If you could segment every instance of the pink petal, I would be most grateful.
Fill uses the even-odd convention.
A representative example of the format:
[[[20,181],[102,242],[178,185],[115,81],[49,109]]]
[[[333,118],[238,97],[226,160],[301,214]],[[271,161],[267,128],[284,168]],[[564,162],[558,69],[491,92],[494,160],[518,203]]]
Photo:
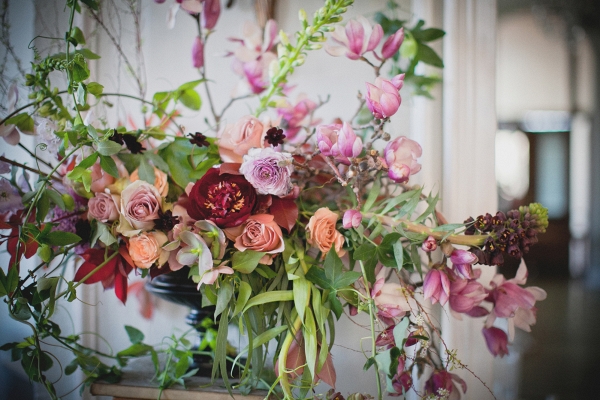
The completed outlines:
[[[365,34],[363,25],[359,22],[355,20],[350,20],[346,26],[345,32],[348,39],[348,47],[350,51],[356,55],[360,56],[362,52],[362,48]]]
[[[375,49],[379,43],[383,35],[383,31],[382,27],[378,24],[376,24],[373,28],[373,30],[370,36],[366,51],[371,51]]]

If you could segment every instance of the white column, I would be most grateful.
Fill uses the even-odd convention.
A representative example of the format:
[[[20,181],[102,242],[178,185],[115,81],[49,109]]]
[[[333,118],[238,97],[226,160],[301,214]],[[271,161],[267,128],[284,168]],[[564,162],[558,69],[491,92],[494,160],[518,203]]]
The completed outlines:
[[[496,42],[496,0],[444,0],[444,10],[443,27],[446,32],[444,39],[443,105],[442,210],[449,221],[461,222],[469,216],[477,216],[486,212],[494,213],[497,206],[497,196],[494,169],[494,143],[497,126],[495,104]],[[458,358],[489,387],[493,388],[493,359],[486,347],[481,331],[483,320],[466,317],[460,322],[450,316],[448,310],[443,310],[440,318],[445,342],[448,348],[458,350]],[[467,370],[455,370],[468,384],[467,398],[488,399],[494,398],[485,386]],[[484,273],[482,283],[488,283],[495,270],[490,267],[483,267]]]

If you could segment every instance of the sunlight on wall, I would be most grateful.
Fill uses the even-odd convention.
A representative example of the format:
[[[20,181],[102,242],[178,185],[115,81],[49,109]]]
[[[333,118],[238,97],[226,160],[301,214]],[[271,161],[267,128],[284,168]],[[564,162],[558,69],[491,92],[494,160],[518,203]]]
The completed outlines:
[[[525,196],[529,188],[530,143],[527,137],[522,131],[515,131],[501,130],[496,133],[495,148],[495,172],[500,196],[507,200],[521,199]]]

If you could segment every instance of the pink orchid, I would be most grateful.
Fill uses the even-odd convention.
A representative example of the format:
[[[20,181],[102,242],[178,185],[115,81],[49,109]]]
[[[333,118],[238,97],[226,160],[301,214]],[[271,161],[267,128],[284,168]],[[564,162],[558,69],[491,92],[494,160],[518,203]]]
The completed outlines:
[[[333,39],[340,45],[335,46],[327,45],[325,48],[328,53],[333,56],[339,56],[344,55],[353,60],[357,60],[364,54],[375,49],[381,40],[383,33],[382,27],[378,24],[372,26],[366,18],[360,16],[355,19],[351,20],[346,24],[345,28],[341,26],[337,26],[332,34]]]
[[[442,305],[444,305],[448,302],[450,293],[450,280],[443,266],[440,268],[432,268],[427,274],[424,279],[423,284],[424,298],[427,299],[431,298],[432,305],[438,302]]]
[[[508,338],[506,332],[498,328],[494,327],[485,328],[485,326],[482,330],[487,346],[491,354],[502,357],[509,354],[507,346],[508,344]]]
[[[277,113],[281,118],[285,125],[285,131],[286,139],[293,141],[301,129],[307,118],[316,108],[317,104],[302,94],[297,100],[295,106],[286,101],[284,102],[283,106],[277,108]]]
[[[346,229],[350,229],[351,227],[356,228],[361,224],[362,219],[362,215],[360,211],[358,210],[353,209],[349,209],[344,213],[343,220],[343,227]]]
[[[382,47],[381,54],[383,59],[387,59],[393,57],[399,49],[403,42],[405,36],[403,28],[401,28],[392,35],[387,38]]]
[[[508,319],[508,334],[511,341],[513,340],[515,332],[515,326],[527,332],[531,330],[530,326],[536,323],[536,313],[537,309],[534,306],[536,301],[540,301],[546,299],[546,292],[542,289],[538,287],[533,287],[521,288],[526,283],[528,272],[524,261],[522,260],[517,272],[515,278],[506,281],[503,275],[497,274],[491,282],[492,288],[487,299],[494,303],[494,307],[488,316],[486,323],[486,327],[491,327],[497,317]]]
[[[230,275],[234,273],[234,270],[230,267],[223,264],[219,266],[211,269],[204,272],[200,281],[198,284],[198,290],[200,290],[201,284],[205,284],[209,285],[214,284],[220,274],[225,274]]]
[[[451,282],[450,289],[449,303],[452,310],[458,313],[467,313],[480,304],[487,296],[487,294],[484,288],[480,283],[473,279],[470,280],[458,278]]]
[[[400,136],[387,144],[384,150],[385,161],[388,167],[388,177],[398,183],[404,183],[409,180],[409,176],[415,174],[420,171],[421,166],[416,159],[422,155],[422,150],[420,145],[416,142],[404,136]]]
[[[453,264],[454,271],[458,273],[467,279],[471,279],[475,278],[472,268],[472,264],[478,261],[478,257],[474,254],[470,252],[465,250],[455,249],[451,254],[450,259]]]
[[[396,76],[391,80],[382,79],[381,77],[377,77],[374,84],[366,83],[367,89],[366,101],[369,109],[372,113],[374,117],[379,119],[388,118],[397,112],[401,103],[401,97],[398,91],[403,87],[404,73]]]

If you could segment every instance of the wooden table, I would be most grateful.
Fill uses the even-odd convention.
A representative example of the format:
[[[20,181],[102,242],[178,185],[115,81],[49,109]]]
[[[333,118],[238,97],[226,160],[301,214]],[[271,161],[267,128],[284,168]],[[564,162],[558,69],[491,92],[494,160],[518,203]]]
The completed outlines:
[[[154,368],[149,358],[142,358],[131,362],[124,370],[121,381],[115,384],[111,383],[99,382],[92,384],[90,391],[93,396],[113,396],[113,400],[158,400],[159,389],[156,381],[150,381],[154,374]],[[161,400],[221,400],[232,399],[222,381],[217,381],[215,385],[210,386],[210,378],[196,376],[186,379],[187,389],[177,384],[162,392]],[[244,400],[260,400],[265,398],[268,392],[260,391],[254,391],[249,396],[244,396],[234,390],[234,398]]]

